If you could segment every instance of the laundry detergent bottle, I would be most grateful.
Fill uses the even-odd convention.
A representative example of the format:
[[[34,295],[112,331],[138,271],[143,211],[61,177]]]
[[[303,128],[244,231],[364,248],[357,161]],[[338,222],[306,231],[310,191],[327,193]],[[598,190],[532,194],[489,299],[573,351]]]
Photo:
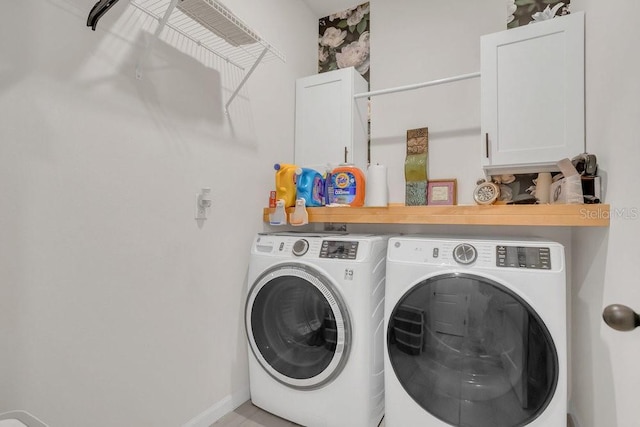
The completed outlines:
[[[324,199],[325,197],[324,205],[331,205],[333,202],[334,193],[333,189],[332,172],[333,168],[328,165],[323,176],[324,180]]]
[[[363,172],[358,168],[352,165],[341,165],[331,171],[331,177],[333,189],[333,194],[332,201],[334,204],[347,205],[355,207],[360,207],[364,205],[365,195],[365,177]]]
[[[297,194],[296,199],[305,199],[305,205],[308,207],[318,207],[324,205],[324,180],[321,174],[314,169],[306,168],[299,168],[296,170],[297,180]]]
[[[284,200],[285,207],[291,207],[295,206],[296,198],[296,186],[297,177],[295,172],[299,168],[295,165],[289,164],[274,164],[275,174],[276,196],[276,200]]]

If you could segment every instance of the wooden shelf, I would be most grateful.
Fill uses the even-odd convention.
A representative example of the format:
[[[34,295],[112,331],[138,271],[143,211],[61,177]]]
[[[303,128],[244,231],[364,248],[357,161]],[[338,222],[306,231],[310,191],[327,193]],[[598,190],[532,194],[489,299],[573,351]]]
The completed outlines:
[[[469,205],[447,206],[406,206],[399,204],[392,204],[387,207],[320,207],[307,209],[310,223],[323,223],[327,222],[340,223],[390,224],[475,225],[533,226],[566,226],[589,227],[609,227],[610,208],[609,204],[579,205],[491,205],[487,206]],[[269,213],[274,210],[266,207],[263,212],[263,220],[269,223]],[[288,208],[286,212],[291,213],[294,208]]]

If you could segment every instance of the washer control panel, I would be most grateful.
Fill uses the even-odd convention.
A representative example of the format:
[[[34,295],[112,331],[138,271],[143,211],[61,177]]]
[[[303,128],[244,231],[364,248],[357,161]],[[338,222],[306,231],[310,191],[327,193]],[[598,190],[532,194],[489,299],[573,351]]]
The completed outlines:
[[[496,247],[496,267],[503,267],[551,270],[551,252],[549,247],[535,247],[507,246],[500,245]]]
[[[358,244],[360,242],[354,241],[341,241],[323,240],[322,243],[319,256],[321,258],[329,258],[346,259],[355,260],[357,256]]]

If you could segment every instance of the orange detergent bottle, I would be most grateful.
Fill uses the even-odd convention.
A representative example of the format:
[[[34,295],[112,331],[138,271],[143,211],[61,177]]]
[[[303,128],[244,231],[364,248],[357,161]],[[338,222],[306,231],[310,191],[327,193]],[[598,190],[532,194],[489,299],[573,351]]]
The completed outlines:
[[[331,200],[333,204],[348,205],[355,207],[360,207],[364,205],[365,195],[365,177],[363,172],[357,167],[350,165],[341,165],[331,172],[332,187],[333,196]]]
[[[285,207],[291,207],[295,206],[296,198],[297,177],[295,172],[299,168],[295,165],[291,164],[274,164],[275,174],[276,194],[276,200],[280,199],[284,200]]]

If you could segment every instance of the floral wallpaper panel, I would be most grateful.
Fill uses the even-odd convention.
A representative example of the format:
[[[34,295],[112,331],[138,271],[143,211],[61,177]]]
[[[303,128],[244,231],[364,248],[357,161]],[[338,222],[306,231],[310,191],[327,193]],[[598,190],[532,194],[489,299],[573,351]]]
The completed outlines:
[[[509,29],[545,20],[551,19],[555,17],[565,15],[570,13],[570,0],[559,1],[557,0],[507,0],[507,28]]]
[[[369,83],[370,21],[370,10],[369,1],[352,8],[319,19],[318,73],[354,66]]]

